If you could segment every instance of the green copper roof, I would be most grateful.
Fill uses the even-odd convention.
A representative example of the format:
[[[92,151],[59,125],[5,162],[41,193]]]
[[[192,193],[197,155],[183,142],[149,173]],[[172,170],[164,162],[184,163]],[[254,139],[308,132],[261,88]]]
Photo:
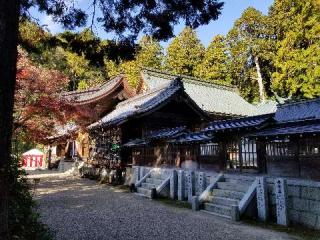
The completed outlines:
[[[179,76],[171,74],[152,69],[144,69],[142,72],[142,77],[148,89],[152,89],[157,87],[169,80],[173,80],[178,77],[181,77],[185,91],[196,103],[201,109],[207,112],[217,114],[240,116],[248,116],[255,115],[257,110],[255,106],[249,103],[238,94],[236,87],[202,81],[199,79],[187,76]]]

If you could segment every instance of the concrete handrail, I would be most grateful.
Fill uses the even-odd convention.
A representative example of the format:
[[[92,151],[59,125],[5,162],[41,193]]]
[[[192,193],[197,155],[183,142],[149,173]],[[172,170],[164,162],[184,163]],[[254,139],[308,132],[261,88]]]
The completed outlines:
[[[199,201],[200,203],[205,201],[207,200],[209,196],[211,191],[216,187],[218,181],[219,182],[224,177],[223,173],[221,173],[217,175],[213,180],[207,187],[200,195],[199,197]]]
[[[256,179],[249,188],[239,203],[238,208],[239,206],[239,212],[241,216],[243,214],[250,203],[251,201],[254,197],[256,193],[256,189],[258,184],[258,180]]]
[[[154,170],[155,169],[151,169],[148,173],[139,180],[135,185],[135,187],[140,187],[142,183],[147,179],[145,178],[148,178]]]
[[[159,194],[170,182],[170,176],[168,177],[156,188],[156,192]]]

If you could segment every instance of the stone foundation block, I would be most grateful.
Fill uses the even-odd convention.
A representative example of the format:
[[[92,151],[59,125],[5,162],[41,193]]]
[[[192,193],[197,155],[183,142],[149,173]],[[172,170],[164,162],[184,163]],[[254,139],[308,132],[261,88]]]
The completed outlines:
[[[288,196],[297,197],[301,197],[301,187],[299,186],[294,186],[290,185],[292,186],[288,186]]]
[[[192,207],[192,210],[195,211],[199,211],[200,207],[199,208],[200,203],[199,205],[199,198],[197,196],[193,196],[195,197],[192,197],[191,203]]]
[[[309,210],[309,200],[308,200],[297,198],[293,197],[295,198],[292,198],[292,207],[294,210],[307,211]]]
[[[300,212],[296,210],[291,210],[293,209],[289,210],[289,217],[290,221],[294,222],[295,223],[299,223],[300,217]]]
[[[310,187],[302,187],[301,193],[301,197],[304,198],[314,200],[320,200],[320,188]]]
[[[311,228],[315,228],[317,223],[317,218],[319,217],[315,214],[305,212],[301,212],[300,215],[300,220],[299,222],[303,225]]]
[[[320,201],[314,201],[310,200],[309,203],[309,211],[313,213],[319,214],[320,216]]]
[[[315,227],[315,229],[320,230],[320,215],[318,215],[317,219],[317,223]]]

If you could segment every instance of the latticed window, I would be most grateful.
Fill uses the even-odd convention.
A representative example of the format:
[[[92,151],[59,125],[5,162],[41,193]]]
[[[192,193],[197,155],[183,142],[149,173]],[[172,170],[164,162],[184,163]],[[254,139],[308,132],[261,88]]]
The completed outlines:
[[[256,143],[254,140],[250,140],[246,138],[242,138],[237,140],[231,141],[227,144],[227,168],[232,169],[254,169],[258,167],[257,160],[257,152]]]
[[[294,156],[294,151],[293,144],[287,139],[283,140],[274,140],[266,144],[266,150],[267,156],[277,156],[275,157],[284,156]]]
[[[304,156],[314,156],[320,155],[320,138],[318,137],[316,138],[311,138],[301,139],[299,142],[299,155]]]
[[[250,140],[247,138],[242,138],[241,141],[242,166],[248,168],[257,167],[257,156],[256,141],[252,140]]]
[[[219,153],[219,147],[218,143],[209,143],[207,144],[201,144],[200,147],[200,155],[203,156],[217,156]]]

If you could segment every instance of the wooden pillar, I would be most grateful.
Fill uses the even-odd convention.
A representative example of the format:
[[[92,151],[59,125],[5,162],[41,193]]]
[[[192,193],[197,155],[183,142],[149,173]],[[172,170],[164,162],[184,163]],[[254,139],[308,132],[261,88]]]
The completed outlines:
[[[260,139],[256,141],[257,151],[257,161],[259,172],[263,173],[267,173],[267,168],[266,163],[267,165],[266,158],[266,141],[262,139]]]
[[[294,160],[297,164],[298,165],[299,177],[301,177],[301,165],[299,156],[300,148],[300,143],[298,135],[297,137],[296,137],[291,140],[290,141],[294,149],[293,148],[294,154]]]
[[[227,158],[226,159],[227,154],[226,147],[226,143],[225,141],[221,141],[220,143],[219,141],[219,166],[220,170],[225,170],[226,168],[227,162],[226,164]]]
[[[200,151],[201,151],[200,147],[200,143],[197,143],[195,146],[195,152],[196,158],[198,165],[198,169],[200,169],[201,163],[200,158],[201,160],[200,155]]]
[[[239,162],[240,172],[242,172],[243,163],[242,148],[242,138],[239,137],[237,140],[238,141],[238,145],[239,149],[238,152],[239,158]]]

